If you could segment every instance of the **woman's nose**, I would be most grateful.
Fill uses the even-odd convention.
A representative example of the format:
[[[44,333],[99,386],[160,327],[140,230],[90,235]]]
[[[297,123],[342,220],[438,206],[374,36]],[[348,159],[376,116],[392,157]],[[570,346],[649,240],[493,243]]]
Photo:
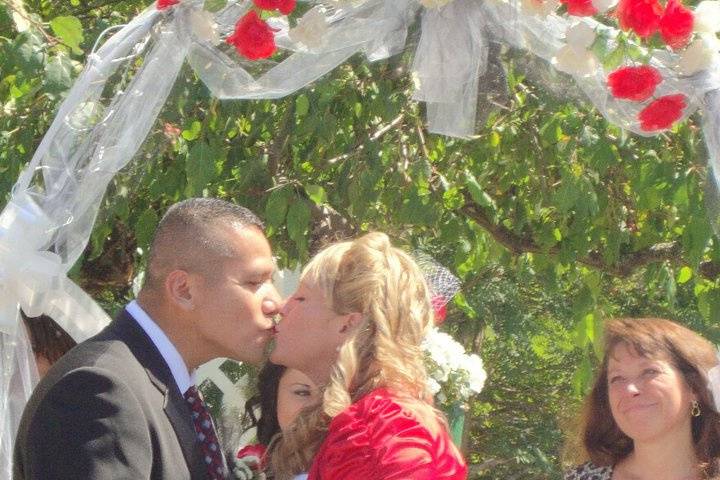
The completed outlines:
[[[632,381],[627,383],[626,388],[626,392],[631,395],[634,396],[640,394],[640,389],[635,381]]]

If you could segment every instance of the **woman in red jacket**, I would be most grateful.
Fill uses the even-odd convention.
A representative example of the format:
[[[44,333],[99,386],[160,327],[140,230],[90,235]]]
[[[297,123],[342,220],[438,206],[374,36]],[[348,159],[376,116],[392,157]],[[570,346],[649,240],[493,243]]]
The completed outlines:
[[[322,402],[303,410],[272,452],[272,464],[278,478],[289,478],[309,470],[309,480],[422,480],[458,480],[467,478],[467,468],[460,453],[448,435],[445,420],[434,407],[428,390],[421,343],[433,320],[433,312],[423,275],[411,257],[391,245],[387,235],[372,232],[354,241],[335,244],[320,252],[304,270],[299,288],[287,301],[281,312],[283,319],[277,328],[276,345],[270,360],[303,372],[324,389]]]

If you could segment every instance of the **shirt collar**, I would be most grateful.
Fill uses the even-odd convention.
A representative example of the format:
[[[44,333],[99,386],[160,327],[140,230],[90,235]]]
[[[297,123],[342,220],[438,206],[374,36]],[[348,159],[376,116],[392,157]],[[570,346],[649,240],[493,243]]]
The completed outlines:
[[[135,320],[150,338],[152,342],[159,351],[168,366],[175,381],[181,393],[184,394],[189,388],[195,384],[195,371],[189,372],[188,368],[177,349],[164,332],[139,305],[135,299],[126,306],[126,310]]]

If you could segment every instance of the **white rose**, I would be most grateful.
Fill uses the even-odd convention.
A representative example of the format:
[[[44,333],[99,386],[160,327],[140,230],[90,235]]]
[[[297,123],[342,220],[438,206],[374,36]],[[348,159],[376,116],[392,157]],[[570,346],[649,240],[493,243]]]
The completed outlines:
[[[572,75],[583,76],[588,76],[594,74],[597,68],[597,61],[593,53],[586,50],[579,51],[569,45],[565,45],[559,49],[556,55],[552,60],[557,69]]]
[[[323,39],[328,29],[328,25],[325,16],[321,11],[319,7],[314,7],[306,13],[303,17],[299,19],[297,26],[291,29],[288,34],[291,40],[298,43],[301,43],[310,49],[318,48],[322,45]]]
[[[559,6],[559,0],[521,0],[521,7],[526,13],[543,17],[545,17],[556,11]]]
[[[698,4],[694,11],[694,31],[701,33],[714,33],[720,31],[720,1],[716,0],[705,0]]]
[[[586,50],[594,43],[596,36],[595,30],[584,22],[580,22],[567,29],[566,35],[566,43],[579,52]]]
[[[441,385],[435,379],[431,378],[429,379],[428,380],[428,387],[433,396],[435,396],[441,389]]]
[[[598,13],[603,13],[615,6],[618,2],[618,0],[591,0],[592,5],[598,10]]]
[[[470,389],[475,393],[480,393],[484,387],[485,382],[487,378],[487,374],[484,369],[482,360],[477,354],[472,354],[466,357],[465,369],[468,373],[468,384]]]
[[[681,72],[685,75],[692,75],[706,69],[712,64],[713,60],[717,56],[720,49],[720,43],[713,34],[708,35],[706,34],[698,37],[689,45],[681,55],[678,65]]]
[[[220,40],[215,28],[214,16],[212,13],[205,10],[195,10],[191,12],[189,19],[191,30],[196,38],[202,41],[207,41],[214,45],[218,44]]]

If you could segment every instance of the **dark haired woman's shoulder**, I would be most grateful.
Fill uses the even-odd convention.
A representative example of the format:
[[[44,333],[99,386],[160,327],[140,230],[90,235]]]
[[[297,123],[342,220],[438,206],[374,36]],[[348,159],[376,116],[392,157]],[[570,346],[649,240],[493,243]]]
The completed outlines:
[[[565,473],[564,480],[610,480],[612,476],[612,467],[606,466],[596,466],[591,461],[582,465],[576,467],[570,470]]]

